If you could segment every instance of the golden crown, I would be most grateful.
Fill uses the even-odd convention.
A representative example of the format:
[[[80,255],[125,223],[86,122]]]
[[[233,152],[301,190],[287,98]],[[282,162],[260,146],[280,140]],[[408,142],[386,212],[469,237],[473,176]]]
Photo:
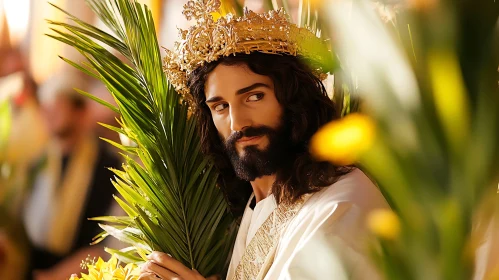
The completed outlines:
[[[220,0],[189,0],[185,6],[183,13],[188,20],[195,19],[197,23],[186,30],[179,29],[180,40],[174,43],[174,50],[166,50],[166,56],[164,60],[164,67],[168,80],[183,97],[188,102],[193,105],[187,82],[188,76],[196,69],[206,63],[215,61],[221,57],[233,54],[244,53],[248,54],[255,51],[271,54],[284,54],[302,57],[308,62],[314,73],[322,79],[330,72],[334,64],[333,56],[324,40],[320,39],[311,31],[305,28],[301,28],[289,22],[283,9],[275,10],[260,14],[245,9],[243,17],[235,17],[230,13],[215,20],[214,17],[223,14],[220,10]]]

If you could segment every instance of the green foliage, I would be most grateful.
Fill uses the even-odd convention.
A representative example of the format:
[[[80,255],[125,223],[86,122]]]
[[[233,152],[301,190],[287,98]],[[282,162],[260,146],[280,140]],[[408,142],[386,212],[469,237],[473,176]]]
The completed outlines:
[[[134,1],[122,0],[89,0],[88,4],[113,34],[105,32],[66,13],[74,24],[49,21],[53,27],[62,27],[65,31],[53,29],[56,34],[48,36],[74,47],[85,56],[88,62],[80,64],[63,58],[68,63],[103,82],[114,97],[118,106],[113,106],[103,101],[98,101],[121,115],[120,127],[104,126],[128,137],[137,146],[126,146],[106,140],[122,150],[125,160],[124,171],[114,170],[117,177],[113,183],[123,198],[115,198],[129,217],[100,217],[94,219],[106,223],[102,227],[107,232],[100,235],[97,242],[109,235],[134,246],[120,252],[110,249],[126,261],[138,261],[149,251],[156,250],[168,253],[188,267],[196,268],[204,276],[224,273],[228,263],[228,256],[235,237],[235,226],[221,192],[216,185],[217,173],[210,160],[202,156],[195,120],[189,117],[188,107],[168,83],[162,69],[162,63],[152,15],[148,8]],[[123,62],[97,42],[105,44],[124,56],[131,66]],[[83,94],[95,99],[91,94],[79,91]]]
[[[12,120],[11,116],[11,112],[10,107],[9,100],[8,98],[0,102],[0,162],[4,157],[3,153],[4,154],[7,144],[8,138],[10,134],[11,124]]]

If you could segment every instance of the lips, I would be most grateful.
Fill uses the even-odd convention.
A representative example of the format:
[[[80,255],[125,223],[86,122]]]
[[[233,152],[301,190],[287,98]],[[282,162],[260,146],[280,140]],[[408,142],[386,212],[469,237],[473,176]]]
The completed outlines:
[[[251,137],[243,137],[236,141],[239,143],[247,143],[261,138],[263,136],[255,136]]]

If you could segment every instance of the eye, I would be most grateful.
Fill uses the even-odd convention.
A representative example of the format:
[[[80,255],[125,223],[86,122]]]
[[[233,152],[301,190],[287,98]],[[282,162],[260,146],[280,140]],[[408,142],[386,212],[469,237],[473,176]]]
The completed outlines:
[[[248,101],[257,101],[263,99],[264,95],[263,93],[256,93],[258,94],[253,94],[248,97],[247,100]]]
[[[214,105],[212,108],[214,111],[219,112],[220,112],[225,109],[228,105],[229,104],[223,103],[219,103],[221,104]]]

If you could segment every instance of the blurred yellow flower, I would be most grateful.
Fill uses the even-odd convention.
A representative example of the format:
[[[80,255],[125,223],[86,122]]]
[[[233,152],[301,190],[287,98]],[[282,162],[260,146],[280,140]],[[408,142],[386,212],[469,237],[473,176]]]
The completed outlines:
[[[222,17],[224,17],[228,14],[230,13],[235,14],[235,12],[231,4],[232,3],[228,3],[228,0],[222,0],[220,6],[219,11],[211,13],[212,16],[214,21],[216,21]]]
[[[345,165],[355,163],[364,152],[370,148],[374,140],[375,134],[375,123],[367,116],[356,113],[352,113],[339,120],[331,122],[325,125],[312,137],[310,145],[310,151],[317,160],[327,160],[337,164]]]
[[[385,239],[394,240],[399,236],[400,232],[400,224],[399,219],[395,213],[391,210],[387,209],[378,209],[372,211],[367,218],[367,224],[369,229],[374,233],[380,237]]]

